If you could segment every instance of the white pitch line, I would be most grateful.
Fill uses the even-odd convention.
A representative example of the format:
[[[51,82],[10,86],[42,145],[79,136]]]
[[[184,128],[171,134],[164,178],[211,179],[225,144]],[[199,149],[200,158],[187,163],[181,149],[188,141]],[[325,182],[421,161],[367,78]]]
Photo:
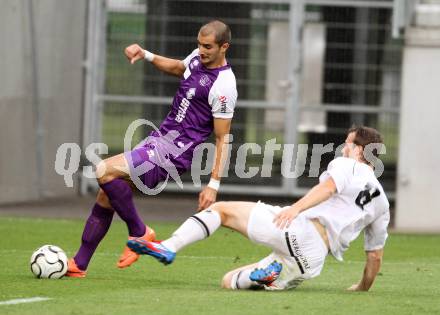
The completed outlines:
[[[30,303],[44,301],[49,300],[52,298],[42,297],[32,297],[32,298],[14,299],[0,302],[0,305],[12,305],[26,303]]]

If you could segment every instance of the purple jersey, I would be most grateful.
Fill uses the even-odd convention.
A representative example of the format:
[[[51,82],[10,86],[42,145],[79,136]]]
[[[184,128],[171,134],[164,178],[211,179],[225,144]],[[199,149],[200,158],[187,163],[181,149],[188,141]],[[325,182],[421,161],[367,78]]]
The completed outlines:
[[[185,171],[190,167],[194,150],[197,145],[204,142],[213,131],[213,118],[232,119],[237,96],[236,83],[234,75],[229,64],[215,69],[208,69],[201,63],[197,48],[183,61],[186,68],[179,87],[173,100],[171,109],[167,116],[159,128],[160,133],[156,131],[152,132],[149,136],[158,137],[157,139],[150,139],[159,144],[158,151],[172,155],[171,160],[180,173]],[[176,146],[179,148],[188,147],[185,151],[178,156],[173,156]],[[171,131],[176,137],[163,137]]]

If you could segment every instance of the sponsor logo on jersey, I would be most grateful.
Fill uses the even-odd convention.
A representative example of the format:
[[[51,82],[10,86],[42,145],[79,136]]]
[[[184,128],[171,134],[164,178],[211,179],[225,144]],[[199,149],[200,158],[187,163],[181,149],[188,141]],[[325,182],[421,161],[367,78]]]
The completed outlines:
[[[211,83],[211,82],[210,78],[206,75],[202,75],[199,81],[199,84],[202,86],[206,86]]]
[[[185,117],[188,109],[191,104],[189,100],[190,100],[195,96],[196,88],[190,88],[187,92],[186,94],[186,98],[183,98],[180,103],[178,108],[178,112],[175,118],[175,121],[179,123],[181,123]]]
[[[221,108],[220,109],[221,113],[226,113],[227,105],[227,100],[226,96],[222,95],[224,96],[220,96],[219,99],[221,106],[220,104]]]

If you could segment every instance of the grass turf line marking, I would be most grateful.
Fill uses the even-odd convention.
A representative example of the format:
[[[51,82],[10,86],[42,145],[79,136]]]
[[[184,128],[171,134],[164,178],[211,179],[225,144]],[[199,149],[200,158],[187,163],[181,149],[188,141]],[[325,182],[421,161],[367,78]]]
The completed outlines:
[[[44,301],[49,300],[52,298],[42,297],[31,297],[33,298],[28,298],[16,299],[4,301],[0,301],[0,305],[13,305],[17,304],[30,303]]]

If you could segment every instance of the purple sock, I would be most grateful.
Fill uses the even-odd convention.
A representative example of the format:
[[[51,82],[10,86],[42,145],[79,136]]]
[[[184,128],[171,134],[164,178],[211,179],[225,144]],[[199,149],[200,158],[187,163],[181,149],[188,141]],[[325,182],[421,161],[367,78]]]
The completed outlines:
[[[143,236],[146,232],[146,227],[143,221],[139,216],[134,204],[132,196],[132,189],[126,181],[122,179],[115,179],[107,183],[99,185],[103,189],[110,201],[110,203],[120,217],[127,225],[129,233],[129,236],[135,237],[139,237]]]
[[[92,256],[101,240],[103,239],[107,232],[111,224],[114,212],[113,210],[105,208],[96,203],[95,204],[91,213],[86,223],[82,236],[82,242],[80,248],[74,258],[76,265],[82,270],[86,270]]]

